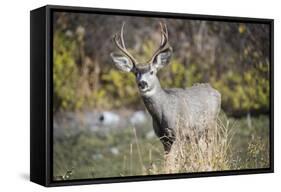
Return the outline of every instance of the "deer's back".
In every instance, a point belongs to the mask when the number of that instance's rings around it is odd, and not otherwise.
[[[168,126],[173,127],[179,122],[180,124],[184,124],[184,126],[197,128],[202,129],[207,125],[215,121],[220,110],[221,98],[220,93],[216,90],[212,88],[209,84],[198,84],[191,87],[184,89],[175,88],[171,89],[164,89],[167,94],[167,105],[165,105],[166,109],[164,109],[164,119],[166,119],[170,122]]]

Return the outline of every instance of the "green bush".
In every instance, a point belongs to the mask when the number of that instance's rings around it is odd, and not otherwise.
[[[75,59],[75,53],[77,49],[76,43],[72,38],[67,38],[64,34],[60,32],[56,32],[54,35],[54,46],[53,53],[54,57],[53,72],[53,76],[54,98],[54,109],[60,108],[65,109],[73,109],[79,107],[77,104],[78,102],[77,93],[77,89],[79,77],[78,70]]]
[[[264,68],[264,65],[260,65],[260,68],[256,69],[251,69],[242,73],[243,74],[233,71],[229,71],[223,75],[222,75],[220,79],[216,79],[212,77],[210,82],[215,88],[219,90],[222,96],[222,105],[225,110],[228,111],[248,112],[252,110],[257,111],[261,110],[264,111],[268,111],[269,107],[269,96],[270,92],[269,87],[269,78],[263,74],[261,69]]]

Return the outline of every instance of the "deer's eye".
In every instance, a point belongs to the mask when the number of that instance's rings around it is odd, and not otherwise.
[[[151,70],[150,75],[153,75],[154,72],[152,71]]]

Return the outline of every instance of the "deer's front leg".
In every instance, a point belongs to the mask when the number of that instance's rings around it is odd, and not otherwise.
[[[169,154],[170,151],[174,141],[175,140],[166,136],[162,136],[161,138],[160,136],[160,140],[163,145],[164,149],[164,153],[166,154]]]
[[[165,173],[173,173],[175,170],[175,152],[172,148],[173,144],[175,140],[175,137],[173,132],[172,129],[167,128],[165,131],[165,132],[164,136],[160,137],[160,139],[163,145],[164,149],[164,169]]]

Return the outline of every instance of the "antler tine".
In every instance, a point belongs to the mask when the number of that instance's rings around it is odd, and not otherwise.
[[[163,30],[163,26],[162,22],[159,23],[160,25],[161,30],[160,28],[161,36],[161,42],[160,46],[164,44],[165,43],[167,43],[164,41],[168,41],[168,32],[166,24],[164,22],[164,28]]]
[[[163,26],[161,22],[160,21],[161,35],[161,42],[159,48],[156,50],[151,59],[150,62],[152,62],[158,54],[162,51],[167,48],[168,40],[168,32],[166,24],[164,24],[164,28],[163,30]]]
[[[123,23],[122,26],[120,33],[116,33],[114,37],[114,41],[117,47],[130,59],[134,67],[136,65],[136,61],[134,57],[130,54],[126,48],[124,41],[123,32],[125,23]],[[119,40],[121,41],[121,46],[119,41]]]
[[[125,42],[124,44],[123,32],[125,24],[125,22],[123,22],[121,29],[120,38],[121,36],[121,42],[124,49],[126,49]]]
[[[164,24],[165,30],[165,32],[167,40],[168,40],[168,32],[166,23]]]
[[[162,32],[163,34],[163,29],[162,22],[159,22],[161,35],[160,47],[163,43],[163,35]]]

